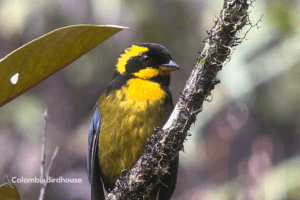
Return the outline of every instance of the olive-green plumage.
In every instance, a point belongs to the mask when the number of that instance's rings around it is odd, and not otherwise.
[[[122,52],[118,60],[116,67],[116,71],[113,80],[100,97],[96,108],[94,112],[89,135],[89,146],[88,159],[89,177],[92,187],[92,199],[104,199],[101,180],[102,179],[105,189],[109,190],[113,189],[115,181],[120,177],[121,170],[131,168],[141,156],[147,143],[147,138],[150,138],[153,131],[156,127],[163,127],[173,109],[172,97],[168,88],[170,81],[170,72],[179,69],[178,65],[173,61],[168,51],[161,45],[150,43],[141,44],[133,45]],[[169,168],[170,174],[166,175],[162,180],[163,184],[160,184],[153,190],[151,199],[155,199],[159,190],[159,199],[170,199],[174,189],[176,182],[178,163],[178,155]]]

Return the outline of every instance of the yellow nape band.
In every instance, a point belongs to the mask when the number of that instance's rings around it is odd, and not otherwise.
[[[142,53],[147,51],[150,50],[146,47],[142,47],[134,45],[129,48],[125,49],[125,52],[119,57],[118,62],[116,66],[117,67],[117,71],[121,74],[125,73],[126,69],[125,68],[127,61],[131,58],[135,56],[139,56],[143,54]]]
[[[138,72],[134,73],[135,76],[143,79],[149,79],[159,75],[160,73],[159,69],[151,68],[145,68],[147,69],[143,69]]]

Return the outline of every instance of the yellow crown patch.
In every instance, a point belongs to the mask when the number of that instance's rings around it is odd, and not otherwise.
[[[129,59],[135,56],[139,56],[143,54],[142,53],[147,51],[150,50],[146,47],[142,47],[134,45],[129,48],[125,49],[125,52],[119,57],[118,62],[116,66],[118,72],[121,74],[125,73],[126,70],[125,67],[126,64]]]

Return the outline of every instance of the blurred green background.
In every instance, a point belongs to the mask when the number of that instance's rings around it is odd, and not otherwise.
[[[50,175],[56,178],[82,178],[82,184],[63,183],[49,184],[46,190],[45,199],[90,199],[90,188],[86,172],[87,137],[92,110],[99,96],[111,80],[119,54],[124,49],[132,44],[142,42],[152,42],[164,45],[170,52],[175,62],[179,64],[182,70],[173,73],[170,89],[176,102],[192,70],[199,52],[203,47],[202,39],[206,37],[206,31],[212,27],[223,5],[221,0],[214,1],[178,0],[171,1],[87,0],[0,0],[0,59],[26,43],[55,29],[70,25],[81,24],[122,25],[130,28],[117,34],[48,79],[11,102],[0,108],[0,179],[5,176],[30,178],[39,177],[41,147],[43,132],[43,110],[48,107],[48,129],[46,153],[48,164],[55,147],[59,146],[60,150]],[[300,199],[300,145],[300,36],[300,2],[291,0],[258,0],[250,9],[250,17],[253,23],[257,22],[264,13],[259,29],[253,28],[240,46],[236,47],[231,60],[217,76],[222,80],[212,93],[213,101],[204,103],[204,110],[199,114],[196,122],[190,131],[192,135],[185,144],[185,153],[181,152],[179,175],[173,200],[186,199],[236,199],[240,200],[269,199]],[[17,183],[22,200],[38,199],[40,185],[36,183]],[[247,28],[240,32],[240,38],[246,32]]]

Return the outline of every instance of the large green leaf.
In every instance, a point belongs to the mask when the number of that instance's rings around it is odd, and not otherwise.
[[[64,67],[95,47],[99,44],[123,29],[127,27],[115,26],[106,26],[84,25],[76,25],[57,29],[21,47],[10,54],[0,61],[0,107],[23,93]]]
[[[4,185],[0,185],[0,199],[3,200],[20,200],[20,196],[18,191],[16,187],[14,185],[10,184],[2,184]]]

